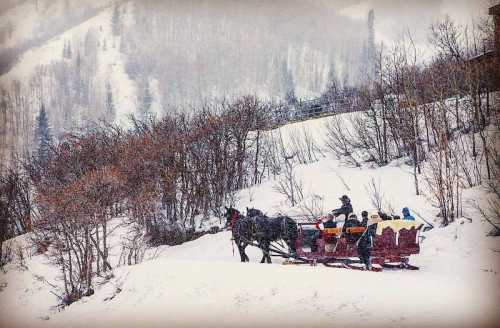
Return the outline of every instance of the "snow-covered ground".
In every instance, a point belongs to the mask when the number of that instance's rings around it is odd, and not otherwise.
[[[281,260],[274,258],[274,264],[260,264],[261,251],[247,247],[251,263],[240,263],[237,250],[232,248],[230,232],[224,231],[177,246],[148,249],[143,263],[132,266],[117,266],[121,240],[127,228],[117,227],[110,239],[113,245],[114,277],[95,288],[95,294],[85,298],[60,311],[56,309],[57,301],[49,284],[60,284],[55,278],[56,270],[40,255],[25,259],[25,270],[14,263],[7,266],[7,272],[0,274],[0,316],[3,326],[46,327],[136,327],[140,326],[185,327],[340,327],[363,326],[398,327],[472,327],[497,326],[500,319],[500,238],[486,237],[490,227],[466,201],[483,199],[483,192],[479,187],[464,191],[464,215],[472,219],[460,219],[445,228],[437,228],[424,233],[425,239],[421,244],[421,254],[411,257],[411,263],[420,266],[420,271],[401,271],[367,272],[321,267],[281,265]],[[335,159],[327,155],[313,164],[297,166],[297,177],[303,180],[306,195],[319,195],[326,212],[338,206],[338,197],[344,194],[350,195],[356,213],[373,208],[366,187],[373,179],[381,185],[386,205],[399,211],[405,205],[432,222],[437,211],[425,196],[415,196],[410,168],[398,161],[382,168],[351,168],[343,166]],[[278,212],[296,216],[301,210],[290,207],[285,198],[274,190],[275,180],[240,192],[237,208],[255,206],[272,215]],[[282,130],[284,136],[294,129],[308,129],[320,144],[325,118],[286,126]],[[120,224],[121,219],[115,219],[112,224]],[[27,237],[17,237],[19,243]]]

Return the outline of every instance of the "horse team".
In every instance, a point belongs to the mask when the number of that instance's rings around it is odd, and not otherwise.
[[[243,216],[239,211],[233,208],[226,208],[225,216],[227,220],[226,225],[232,232],[233,239],[238,249],[242,262],[248,262],[249,259],[245,252],[246,246],[252,245],[260,248],[264,252],[260,263],[271,263],[271,253],[277,253],[282,256],[297,259],[297,244],[310,244],[312,254],[316,253],[317,239],[328,240],[328,231],[340,231],[348,237],[356,237],[353,246],[357,248],[357,255],[367,270],[371,270],[371,254],[374,243],[376,227],[376,223],[390,218],[376,213],[368,217],[368,213],[363,210],[362,221],[359,221],[353,212],[349,197],[345,195],[338,199],[343,203],[341,207],[333,211],[326,217],[317,221],[315,225],[316,229],[306,236],[302,229],[300,235],[297,222],[291,218],[286,216],[268,217],[258,209],[247,208],[247,215]],[[281,251],[271,244],[280,240],[284,241],[288,247],[288,253]],[[342,229],[338,228],[335,218],[344,214],[345,220]],[[415,218],[406,218],[409,214],[408,209],[404,208],[404,219],[410,220]],[[360,232],[349,235],[349,231],[353,229]],[[297,243],[299,236],[301,240]]]

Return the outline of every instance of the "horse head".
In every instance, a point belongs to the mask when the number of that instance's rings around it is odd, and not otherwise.
[[[249,209],[247,206],[247,216],[248,218],[259,217],[265,217],[264,213],[260,210],[259,209],[251,208]]]
[[[226,226],[231,226],[233,220],[240,216],[240,212],[236,209],[232,207],[225,207],[226,211],[224,215],[224,216],[226,219]]]

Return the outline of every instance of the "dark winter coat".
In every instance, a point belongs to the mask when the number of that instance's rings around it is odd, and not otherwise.
[[[328,220],[330,221],[323,222],[323,227],[326,228],[336,228],[337,226],[337,222],[336,222],[332,220]]]
[[[349,214],[353,212],[353,208],[351,204],[352,203],[343,203],[341,207],[332,211],[333,213],[336,217],[342,214],[344,214],[347,219],[349,215]]]
[[[409,209],[406,206],[402,211],[403,215],[403,219],[406,220],[410,220],[415,221],[415,219],[410,213]]]
[[[345,232],[347,228],[356,227],[357,227],[361,226],[361,224],[357,219],[353,219],[351,218],[346,220],[344,225],[343,228],[343,232]]]
[[[367,248],[371,249],[373,244],[373,240],[376,232],[377,226],[377,224],[372,224],[374,225],[369,226],[365,232],[363,234],[358,241],[358,248],[361,249],[367,249]]]
[[[361,224],[362,225],[360,226],[367,227],[368,217],[369,216],[364,217],[366,216],[363,216]]]

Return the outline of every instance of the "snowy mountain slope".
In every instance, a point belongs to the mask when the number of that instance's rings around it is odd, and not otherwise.
[[[0,13],[0,30],[7,29],[7,35],[0,42],[0,49],[11,48],[20,48],[25,47],[31,43],[56,32],[49,30],[57,26],[60,30],[64,30],[65,24],[65,19],[74,20],[67,25],[76,24],[83,17],[89,16],[95,11],[107,6],[116,0],[97,1],[93,0],[38,0],[36,1],[20,1],[5,11]],[[67,15],[71,17],[64,17]]]
[[[113,94],[113,104],[117,111],[115,116],[116,122],[126,125],[127,117],[135,112],[136,104],[135,93],[135,85],[129,78],[125,71],[123,54],[119,52],[120,37],[113,37],[111,30],[111,19],[113,8],[108,6],[93,17],[50,39],[41,46],[27,50],[9,72],[0,76],[0,83],[7,86],[13,81],[19,81],[28,89],[32,79],[41,67],[63,60],[62,55],[66,43],[71,42],[76,57],[76,49],[84,46],[86,33],[90,30],[97,34],[98,49],[97,58],[97,70],[92,78],[95,82],[95,89],[102,94],[96,96],[104,99],[105,84],[109,81]],[[37,114],[38,104],[31,108],[33,118]],[[97,107],[91,110],[103,110]],[[49,105],[48,110],[50,116],[51,110]],[[45,98],[51,98],[47,94]],[[31,101],[36,103],[35,98]],[[94,103],[94,107],[99,106]]]
[[[494,326],[500,319],[500,283],[499,238],[485,237],[490,227],[469,204],[468,200],[482,200],[484,192],[479,187],[464,191],[464,215],[473,220],[461,219],[444,228],[437,228],[425,233],[420,255],[410,257],[413,264],[420,266],[420,271],[385,271],[380,273],[352,271],[322,267],[280,265],[281,259],[273,258],[275,265],[259,264],[261,250],[247,247],[251,263],[240,263],[237,251],[233,254],[229,231],[202,237],[194,241],[171,247],[165,246],[148,249],[143,263],[135,266],[118,266],[121,246],[127,228],[119,226],[121,219],[113,220],[115,227],[110,238],[114,278],[96,285],[94,295],[82,299],[60,312],[55,308],[57,301],[49,284],[59,285],[53,267],[46,263],[44,256],[38,255],[25,260],[27,271],[9,263],[6,274],[0,274],[0,315],[5,326],[105,327],[168,326],[197,327],[201,324],[208,327],[280,327],[367,326],[402,327],[426,326],[439,327],[479,327]],[[398,211],[405,205],[432,222],[437,211],[425,196],[414,196],[410,167],[398,162],[382,168],[351,168],[343,166],[335,159],[327,155],[317,162],[297,167],[297,175],[305,182],[306,192],[322,196],[325,212],[338,206],[338,197],[343,194],[350,195],[356,213],[372,208],[366,188],[373,176],[380,183],[386,200]],[[237,208],[256,206],[271,215],[280,212],[290,215],[301,214],[300,208],[290,208],[283,197],[272,188],[275,182],[271,180],[251,189],[240,192]],[[288,125],[280,129],[287,143],[294,130],[307,129],[321,145],[326,118]]]

